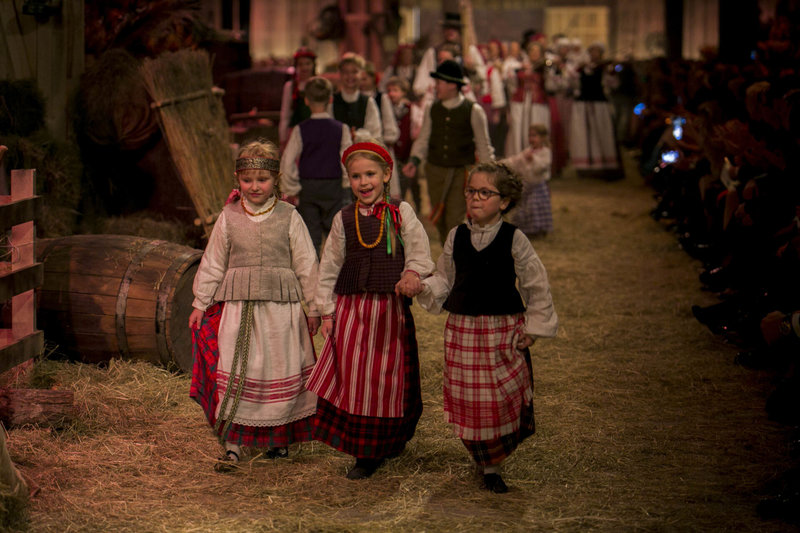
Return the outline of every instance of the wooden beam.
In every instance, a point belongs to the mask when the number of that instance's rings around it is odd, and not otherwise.
[[[10,194],[9,196],[0,196],[0,227],[6,228],[20,224],[29,221],[39,219],[41,215],[43,203],[43,198],[39,196],[17,201],[12,203]]]
[[[43,273],[44,271],[42,263],[35,263],[35,264],[5,273],[0,272],[0,302],[4,302],[10,299],[14,296],[36,288],[41,286],[43,282]]]
[[[13,339],[10,330],[0,330],[0,373],[10,369],[41,353],[44,346],[44,337],[42,331],[36,331],[26,337],[19,339]],[[8,343],[8,339],[12,339],[13,344]]]

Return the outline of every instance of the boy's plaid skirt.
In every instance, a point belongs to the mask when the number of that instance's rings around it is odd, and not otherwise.
[[[202,408],[212,428],[216,421],[216,411],[219,400],[216,378],[217,363],[219,358],[217,335],[224,303],[220,302],[213,305],[206,310],[200,328],[192,331],[193,368],[190,395]],[[280,447],[287,446],[293,442],[311,441],[313,415],[305,418],[280,426],[248,426],[232,423],[224,437],[224,441],[236,443],[242,446],[259,447]]]
[[[461,439],[463,443],[477,464],[481,466],[487,466],[496,465],[500,463],[512,453],[523,440],[535,433],[535,425],[533,407],[532,401],[524,406],[520,418],[520,426],[519,430],[507,435],[504,435],[496,439],[484,441],[473,441]]]
[[[473,316],[450,314],[446,322],[445,335],[445,357],[443,387],[444,409],[447,421],[453,425],[457,437],[473,441],[488,441],[518,432],[520,425],[520,414],[525,406],[533,401],[533,388],[531,368],[526,359],[527,350],[521,351],[516,348],[517,341],[524,332],[524,315]]]
[[[413,437],[417,424],[422,412],[422,405],[418,353],[414,322],[409,305],[404,302],[403,309],[406,325],[403,335],[403,417],[375,417],[350,414],[322,398],[318,399],[317,412],[314,420],[313,437],[338,450],[358,458],[379,458],[392,457],[400,454],[409,440]]]

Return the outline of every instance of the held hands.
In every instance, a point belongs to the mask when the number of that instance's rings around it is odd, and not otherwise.
[[[535,342],[535,338],[528,334],[524,334],[519,337],[516,346],[518,350],[524,350],[532,346]]]
[[[190,329],[194,329],[195,330],[199,329],[204,315],[204,311],[198,309],[194,309],[190,315],[188,324]]]
[[[419,276],[415,273],[410,271],[406,271],[398,282],[395,287],[395,292],[398,296],[403,295],[409,297],[414,297],[421,293],[423,288]]]
[[[306,318],[309,332],[312,337],[316,334],[320,326],[321,321],[320,317],[314,316],[310,316]]]
[[[332,332],[334,327],[334,322],[332,317],[324,317],[322,320],[321,327],[318,329],[324,339],[327,339]]]

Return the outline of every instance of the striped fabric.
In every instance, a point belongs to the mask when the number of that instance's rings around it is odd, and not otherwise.
[[[422,405],[418,353],[413,316],[409,305],[403,304],[404,327],[401,335],[403,355],[402,360],[402,417],[375,417],[354,415],[338,408],[324,399],[319,399],[313,433],[314,438],[338,450],[358,458],[381,458],[397,456],[402,452],[406,444],[414,435],[416,426],[422,412]]]
[[[515,212],[514,222],[521,231],[527,235],[534,235],[540,233],[548,233],[553,231],[553,220],[549,185],[545,182],[537,184],[526,184],[523,190],[522,197]]]
[[[345,412],[356,415],[375,417],[403,417],[403,395],[405,375],[403,368],[404,335],[409,327],[413,330],[413,323],[407,325],[404,298],[393,294],[360,293],[349,295],[337,295],[336,320],[333,334],[327,338],[318,362],[307,384],[308,389]]]
[[[570,155],[573,166],[579,170],[619,169],[612,106],[607,102],[575,101],[572,106],[570,132]]]
[[[532,402],[533,396],[532,376],[525,358],[525,353],[516,349],[515,344],[523,331],[524,315],[472,316],[451,314],[447,319],[445,331],[444,398],[444,409],[448,423],[453,423],[456,436],[463,439],[477,441],[486,441],[517,432],[520,427],[520,415],[524,405]]]
[[[219,358],[217,336],[224,303],[217,303],[207,309],[200,328],[192,331],[193,338],[192,349],[194,361],[190,389],[190,395],[202,408],[210,425],[214,427],[217,407],[220,397],[217,384],[217,365]],[[223,440],[245,446],[265,448],[287,446],[292,443],[312,440],[312,423],[313,417],[309,416],[286,424],[275,426],[248,426],[232,423],[225,435],[217,434]]]

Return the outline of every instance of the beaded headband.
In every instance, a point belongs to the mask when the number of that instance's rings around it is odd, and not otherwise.
[[[249,169],[266,170],[278,173],[280,170],[280,160],[272,158],[240,158],[236,160],[235,167],[236,171]]]
[[[342,156],[342,164],[346,166],[346,162],[351,155],[358,152],[364,152],[376,154],[382,158],[387,164],[388,163],[390,175],[393,169],[393,161],[391,156],[384,148],[377,144],[369,142],[362,142],[351,145],[348,149],[346,149]]]

